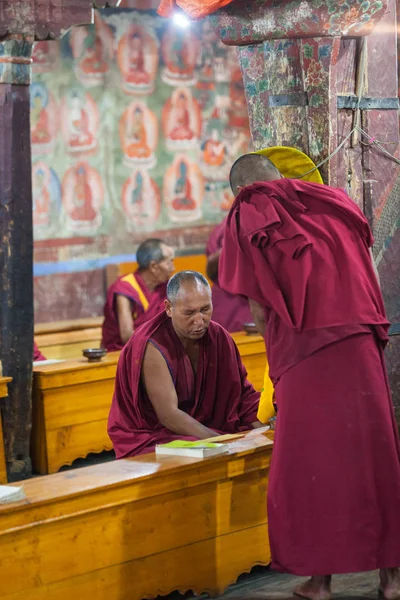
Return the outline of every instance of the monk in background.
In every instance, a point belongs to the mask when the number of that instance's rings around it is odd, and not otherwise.
[[[257,419],[259,396],[247,379],[247,374],[232,338],[220,325],[211,321],[212,313],[211,290],[206,278],[198,272],[183,271],[174,275],[168,283],[165,311],[140,327],[134,334],[121,353],[117,370],[115,388],[108,424],[108,433],[113,443],[117,458],[141,454],[153,451],[156,444],[162,444],[177,439],[193,440],[204,439],[225,433],[235,433],[263,426]]]
[[[231,188],[237,196],[228,217],[219,269],[219,282],[229,293],[246,295],[250,298],[254,317],[265,340],[278,411],[277,424],[268,488],[268,518],[273,567],[278,570],[312,578],[295,590],[296,595],[314,600],[329,600],[331,596],[331,575],[380,569],[380,593],[388,600],[400,599],[400,447],[383,354],[389,325],[371,252],[373,240],[367,220],[357,206],[343,191],[319,184],[283,178],[271,162],[261,155],[245,155],[234,164],[231,171]]]
[[[108,290],[104,312],[104,320],[102,328],[102,346],[109,351],[121,350],[130,338],[135,328],[150,319],[163,310],[166,293],[166,283],[174,270],[174,250],[160,239],[151,238],[145,241],[138,248],[136,255],[138,266],[137,272],[119,278]]]
[[[213,313],[213,320],[221,325],[230,333],[242,331],[244,323],[249,323],[253,321],[249,306],[248,297],[231,294],[220,287],[218,280],[218,272],[219,260],[222,248],[224,232],[227,219],[225,218],[220,224],[215,227],[211,233],[206,247],[207,265],[207,275],[213,283],[212,291]]]
[[[47,360],[46,358],[41,352],[36,342],[34,340],[34,354],[33,361],[43,361]]]

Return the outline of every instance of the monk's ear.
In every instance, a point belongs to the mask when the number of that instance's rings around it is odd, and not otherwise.
[[[169,318],[170,316],[171,318],[171,310],[172,306],[168,299],[165,299],[164,303],[165,307],[165,310]]]

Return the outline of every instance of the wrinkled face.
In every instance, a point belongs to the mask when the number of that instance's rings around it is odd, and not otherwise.
[[[210,290],[198,282],[187,282],[182,284],[175,302],[172,305],[167,299],[166,304],[166,309],[167,315],[171,318],[174,329],[178,336],[182,339],[186,339],[195,341],[201,338],[205,335],[211,319],[213,310]]]
[[[150,267],[152,274],[154,278],[158,284],[163,283],[169,280],[173,273],[175,268],[174,265],[174,260],[175,254],[174,249],[169,246],[162,244],[161,249],[163,254],[163,258],[160,262],[156,263],[157,262],[152,263]]]

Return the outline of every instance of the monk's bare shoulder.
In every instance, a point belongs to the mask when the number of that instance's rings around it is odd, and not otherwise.
[[[148,342],[145,351],[143,359],[141,377],[149,398],[157,413],[161,406],[169,405],[173,406],[177,406],[177,398],[173,380],[166,361],[162,354],[153,343]]]
[[[171,375],[166,361],[160,350],[150,341],[147,343],[143,359],[142,368],[142,377],[146,383],[146,386],[154,384],[151,378],[158,380],[156,382],[162,382],[163,386],[168,380],[168,384],[171,380]]]
[[[151,341],[147,341],[143,359],[143,368],[147,369],[152,368],[159,368],[166,364],[165,360],[160,351]]]

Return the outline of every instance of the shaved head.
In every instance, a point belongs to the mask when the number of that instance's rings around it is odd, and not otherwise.
[[[232,191],[235,196],[240,192],[240,188],[248,186],[256,182],[263,182],[276,180],[281,178],[281,173],[269,159],[262,155],[256,154],[246,154],[237,159],[233,165],[230,172],[230,183]]]

